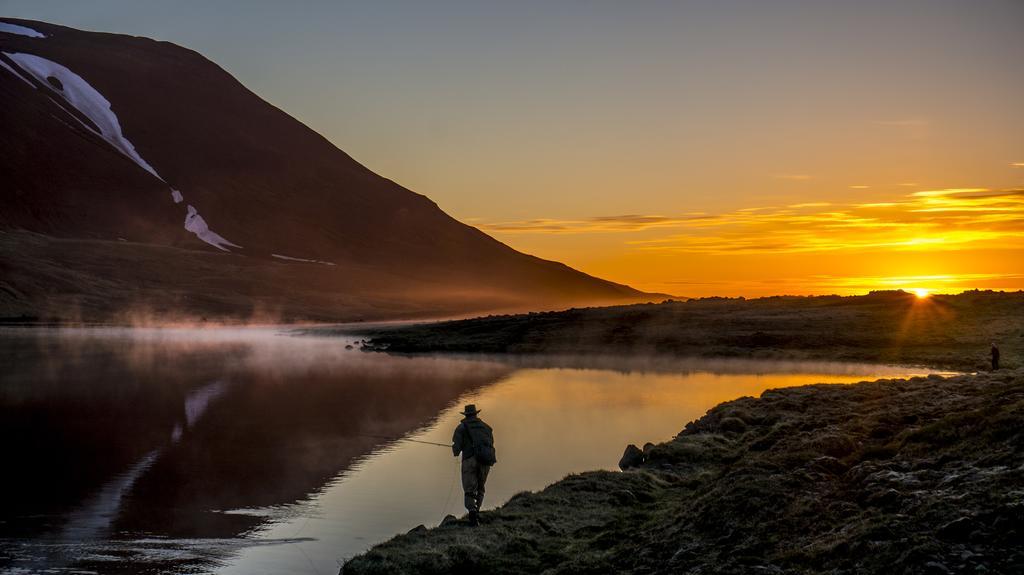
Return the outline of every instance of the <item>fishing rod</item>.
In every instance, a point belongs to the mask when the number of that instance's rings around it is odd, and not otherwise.
[[[451,448],[451,444],[445,444],[439,443],[406,438],[379,435],[365,434],[356,434],[357,436],[389,440],[394,441],[405,441],[442,447]]]

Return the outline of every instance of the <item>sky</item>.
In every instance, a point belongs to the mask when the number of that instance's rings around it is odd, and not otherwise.
[[[451,215],[479,228],[518,249],[645,290],[684,296],[861,293],[874,289],[923,288],[939,292],[1024,288],[1024,2],[1018,0],[795,0],[480,2],[311,1],[0,0],[0,15],[42,20],[87,29],[147,36],[191,47],[218,63],[260,96],[307,124],[374,171],[432,199]]]

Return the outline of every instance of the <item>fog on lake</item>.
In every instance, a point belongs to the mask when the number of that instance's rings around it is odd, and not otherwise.
[[[463,515],[457,463],[449,448],[420,442],[449,444],[463,404],[475,403],[495,432],[498,460],[489,479],[485,508],[497,507],[518,491],[540,489],[572,472],[614,468],[626,444],[665,441],[717,403],[777,387],[925,374],[925,369],[858,364],[654,358],[574,357],[395,356],[360,352],[354,338],[297,336],[279,328],[94,328],[72,329],[0,328],[0,416],[5,473],[0,518],[0,569],[6,571],[105,572],[127,563],[172,571],[232,573],[336,572],[340,561],[417,525],[435,526],[446,514]]]

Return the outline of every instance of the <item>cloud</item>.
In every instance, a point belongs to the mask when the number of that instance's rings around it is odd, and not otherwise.
[[[522,233],[598,233],[639,231],[649,229],[677,226],[704,219],[712,219],[716,217],[700,213],[691,213],[686,215],[671,217],[667,216],[627,214],[623,215],[599,216],[583,219],[536,219],[478,224],[479,229],[491,232]]]
[[[764,210],[738,210],[699,222],[686,223],[684,232],[665,237],[630,241],[636,248],[644,250],[721,254],[732,253],[790,253],[888,249],[892,250],[961,249],[972,247],[1024,247],[1024,190],[991,190],[976,188],[921,191],[906,195],[896,201],[826,206],[820,209],[801,204]]]
[[[761,293],[782,294],[787,293],[852,294],[865,293],[872,290],[901,289],[909,291],[924,288],[936,293],[957,293],[966,289],[1018,289],[1024,279],[1024,274],[966,273],[962,274],[913,275],[895,276],[867,276],[853,277],[822,274],[797,277],[782,277],[742,280],[731,279],[681,278],[663,282],[661,289],[679,287],[698,287],[707,286],[717,289],[723,288],[744,293]]]
[[[788,180],[793,181],[807,181],[813,178],[811,175],[805,174],[784,174],[774,174],[772,177],[776,179]]]
[[[1024,167],[1024,162],[1013,162],[1015,163],[1011,163],[1010,166],[1015,167]]]
[[[987,248],[1024,248],[1024,189],[993,190],[980,188],[952,189],[915,191],[883,202],[836,204],[816,202],[764,207],[751,206],[720,214],[691,213],[676,216],[627,214],[576,219],[539,219],[479,224],[484,231],[503,233],[581,234],[586,233],[633,233],[648,230],[662,230],[660,236],[626,240],[635,250],[713,254],[758,253],[794,253],[887,250],[910,251],[917,250]]]
[[[984,284],[989,285],[1009,284],[1018,285],[1024,278],[1024,274],[1003,274],[970,273],[966,274],[949,274],[927,275],[843,277],[824,275],[812,276],[819,286],[844,290],[883,289],[901,289],[924,288],[941,291],[976,286]]]

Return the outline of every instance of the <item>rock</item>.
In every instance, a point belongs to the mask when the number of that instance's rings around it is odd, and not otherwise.
[[[443,527],[454,525],[458,523],[458,519],[454,515],[448,514],[441,520],[440,526]]]
[[[424,533],[428,531],[424,524],[420,524],[408,531],[407,534]]]
[[[345,345],[345,349],[348,350],[352,350],[353,348],[353,346],[351,345]]]
[[[618,464],[620,469],[624,470],[641,465],[644,461],[644,453],[635,444],[630,444],[626,447],[625,451]]]
[[[969,539],[971,534],[975,529],[975,524],[969,517],[961,517],[943,525],[938,531],[938,535],[944,539],[961,541],[965,541]]]

